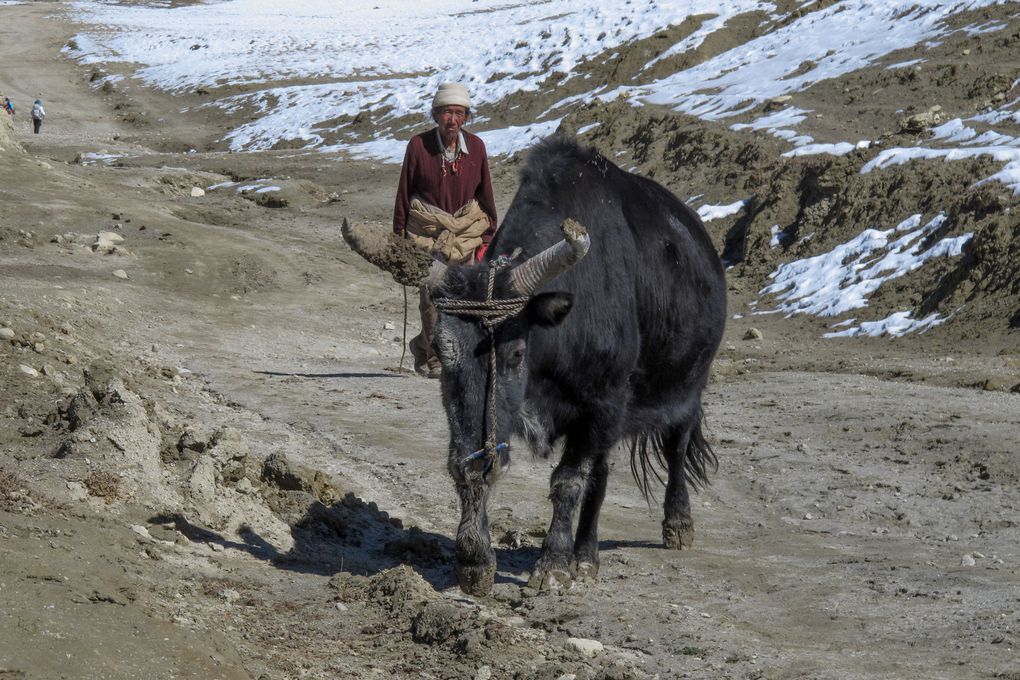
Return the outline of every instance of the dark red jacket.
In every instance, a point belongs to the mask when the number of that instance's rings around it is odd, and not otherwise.
[[[474,198],[489,217],[490,228],[482,237],[487,244],[495,230],[497,218],[485,145],[479,137],[462,129],[469,154],[460,156],[457,164],[457,172],[453,174],[448,163],[444,174],[442,152],[435,127],[412,138],[407,145],[394,206],[393,229],[395,233],[402,234],[407,222],[410,201],[413,196],[420,196],[422,200],[452,214]]]

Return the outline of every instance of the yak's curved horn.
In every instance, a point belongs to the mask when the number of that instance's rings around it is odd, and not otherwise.
[[[590,238],[585,227],[571,218],[567,218],[561,225],[564,239],[517,266],[510,273],[511,286],[522,296],[529,296],[541,287],[582,259],[588,252],[590,245]]]
[[[386,244],[380,240],[378,243],[366,243],[362,234],[359,234],[345,217],[342,222],[341,233],[343,239],[353,251],[369,262],[378,267],[383,268],[383,264],[386,260],[382,253],[385,248]]]
[[[449,269],[447,264],[437,259],[435,259],[430,267],[427,277],[424,279],[423,284],[430,292],[435,290],[441,286]]]
[[[375,266],[390,273],[399,284],[411,286],[419,286],[428,274],[432,259],[429,253],[415,245],[411,239],[398,237],[387,230],[377,228],[371,230],[355,229],[345,217],[341,227],[341,233],[345,242],[350,246],[353,251]]]

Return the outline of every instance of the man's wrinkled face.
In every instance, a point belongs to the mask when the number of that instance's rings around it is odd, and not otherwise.
[[[468,112],[465,107],[457,105],[447,105],[433,110],[433,116],[439,127],[444,140],[448,144],[452,144],[468,117]]]

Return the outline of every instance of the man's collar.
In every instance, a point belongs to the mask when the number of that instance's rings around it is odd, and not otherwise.
[[[458,132],[457,150],[459,154],[466,155],[469,153],[463,130]],[[435,129],[439,147],[442,153],[445,148],[438,125]]]

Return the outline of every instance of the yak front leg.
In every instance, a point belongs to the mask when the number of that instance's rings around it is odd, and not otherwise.
[[[581,461],[568,444],[561,460],[551,476],[550,485],[551,489],[550,496],[553,506],[553,515],[549,530],[544,540],[541,554],[534,567],[528,583],[531,588],[542,589],[553,588],[571,585],[573,579],[571,573],[574,543],[573,532],[573,522],[578,504],[583,495],[586,481]]]
[[[597,576],[599,568],[598,523],[601,508],[605,495],[609,468],[607,451],[594,460],[587,481],[584,498],[579,518],[574,548],[574,573],[580,580],[591,579]]]
[[[455,556],[458,582],[463,592],[476,596],[482,596],[488,594],[494,582],[496,567],[495,553],[491,546],[486,507],[489,493],[489,486],[483,483],[458,483],[457,488],[461,504],[461,519],[457,534]]]

